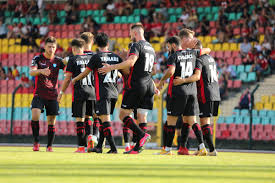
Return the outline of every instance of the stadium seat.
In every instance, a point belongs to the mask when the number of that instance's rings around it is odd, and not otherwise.
[[[237,58],[234,60],[234,64],[237,65],[241,65],[242,63],[242,59],[241,58]]]
[[[240,80],[235,80],[233,86],[234,89],[240,89],[242,85],[242,81]]]
[[[240,80],[244,81],[245,83],[247,80],[247,73],[242,73],[244,72],[240,73]]]
[[[272,103],[264,103],[264,109],[271,110],[273,109],[273,107]]]
[[[249,73],[248,74],[247,81],[250,82],[255,82],[256,80],[256,72],[251,72]]]

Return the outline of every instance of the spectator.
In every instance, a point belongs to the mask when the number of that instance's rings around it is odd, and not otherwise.
[[[242,57],[246,57],[246,55],[247,55],[249,51],[251,51],[252,46],[251,45],[248,41],[248,39],[246,38],[244,38],[244,42],[242,44],[241,42],[240,49],[240,53]]]
[[[30,78],[26,77],[25,73],[22,73],[21,76],[21,81],[24,87],[30,87],[31,84],[29,79]]]
[[[99,29],[100,29],[100,25],[93,19],[89,16],[90,17],[87,17],[82,25],[82,32],[93,32],[91,33],[96,34]]]
[[[225,16],[223,11],[221,9],[219,12],[218,23],[218,27],[220,28],[225,27],[223,26],[228,24],[228,21],[227,16]]]
[[[15,23],[13,26],[12,30],[9,31],[7,36],[8,40],[10,38],[20,38],[20,34],[21,26],[20,24]]]
[[[5,74],[5,70],[2,65],[2,62],[0,62],[0,71],[4,72]]]
[[[2,19],[0,17],[0,40],[2,38],[6,38],[8,33],[8,30],[5,24],[4,24]]]
[[[71,6],[71,11],[67,12],[66,20],[66,24],[74,24],[78,22],[78,17],[79,19],[78,12],[79,11],[77,11],[75,6]]]
[[[240,98],[239,104],[238,107],[235,108],[242,109],[249,109],[249,105],[251,101],[251,95],[248,88],[243,92],[243,93]]]
[[[201,34],[204,36],[208,35],[209,33],[209,22],[206,18],[206,17],[205,15],[200,23]]]
[[[14,80],[15,78],[14,79],[12,72],[12,70],[9,66],[8,71],[8,72],[7,76],[8,80]]]
[[[45,22],[40,26],[39,31],[40,37],[46,37],[48,35],[48,31],[49,31],[48,27]]]
[[[264,41],[262,44],[262,48],[264,48],[268,50],[271,50],[271,45],[267,38],[265,36]]]
[[[27,12],[27,14],[33,17],[37,15],[39,10],[38,7],[38,6],[35,0],[31,0],[30,6]]]
[[[258,57],[258,53],[256,48],[253,48],[252,51],[248,52],[246,59],[248,60],[243,64],[247,65],[250,64],[248,65],[253,64],[255,63],[256,56],[257,57]]]
[[[275,70],[275,51],[274,47],[275,47],[273,44],[272,49],[272,50],[268,58],[269,63],[271,68],[272,74]]]
[[[160,13],[156,13],[153,17],[154,17],[154,23],[151,24],[151,29],[154,37],[155,36],[161,36],[162,34],[162,24],[160,20],[161,20],[162,15]]]
[[[15,78],[19,76],[19,72],[17,68],[17,66],[18,65],[14,64],[14,69],[12,71],[12,76]]]
[[[184,9],[182,12],[182,15],[180,17],[181,22],[185,25],[187,25],[189,22],[189,15],[188,11]]]
[[[257,52],[261,52],[262,50],[262,46],[260,45],[258,40],[256,41],[255,42],[254,49],[255,47]]]
[[[2,69],[0,71],[0,80],[7,80],[6,73],[5,75],[5,71],[6,70]]]
[[[198,20],[197,13],[196,15],[196,10],[190,10],[190,15],[188,19],[187,27],[188,27],[192,29],[194,29],[196,27]]]
[[[7,3],[7,7],[8,11],[14,11],[16,7],[16,0],[8,0]]]
[[[160,8],[158,13],[160,13],[162,18],[161,21],[166,21],[168,17],[168,12],[165,2],[161,2],[160,4]]]
[[[259,53],[259,56],[255,58],[255,61],[251,68],[251,72],[252,71],[256,72],[257,76],[257,81],[259,82],[264,74],[269,72],[269,68],[267,59],[265,58],[264,57],[262,53]]]
[[[59,23],[59,19],[57,15],[57,12],[54,10],[50,10],[48,14],[48,19],[49,17],[50,24],[58,24]]]
[[[108,22],[113,22],[114,17],[113,19],[113,17],[116,15],[115,4],[113,1],[114,0],[109,0],[107,1],[109,2],[105,3],[104,8],[106,10],[105,13],[106,18]]]
[[[117,10],[117,14],[118,16],[122,16],[124,13],[124,9],[126,4],[125,4],[124,0],[119,0],[119,2],[115,4],[115,6]]]
[[[44,5],[43,0],[37,0],[37,4],[39,11],[40,15],[42,16],[43,15]]]

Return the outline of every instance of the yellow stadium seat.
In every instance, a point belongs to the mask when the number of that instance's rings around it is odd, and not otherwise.
[[[214,45],[214,49],[212,50],[216,51],[220,51],[221,49],[221,44],[219,43],[215,44]]]
[[[260,35],[259,42],[260,44],[263,43],[264,39],[264,35]]]
[[[15,100],[14,105],[16,107],[23,107],[21,105],[21,101],[19,101]]]
[[[21,46],[17,45],[15,47],[15,53],[21,53]]]
[[[262,110],[263,108],[263,103],[259,102],[257,102],[255,106],[255,109],[258,110]]]
[[[210,48],[213,52],[214,50],[213,51],[214,45],[212,44],[207,44],[207,48]]]
[[[222,46],[222,50],[225,51],[229,51],[230,49],[229,43],[223,43]]]
[[[159,39],[160,43],[164,43],[165,41],[165,37],[164,36],[160,37],[160,41]]]
[[[14,53],[15,51],[15,46],[9,46],[8,49],[8,53]]]
[[[271,110],[272,110],[273,106],[272,107],[272,103],[265,103],[264,105],[264,109]]]
[[[269,101],[269,96],[261,96],[261,102],[264,103],[268,103]]]
[[[152,37],[150,41],[151,42],[159,42],[159,37]]]
[[[62,38],[57,38],[57,44],[61,45],[63,40]],[[35,41],[40,42],[38,39]],[[38,43],[37,42],[37,44],[38,44]]]
[[[212,37],[210,36],[205,36],[204,42],[209,43],[213,42],[212,41]]]
[[[9,39],[8,42],[9,45],[14,45],[15,43],[15,39]]]
[[[198,36],[197,39],[199,39],[202,43],[205,42],[205,41],[203,36]]]
[[[8,46],[8,39],[2,39],[2,46]]]
[[[131,42],[130,38],[124,38],[124,44],[128,44],[127,45]]]
[[[162,51],[161,50],[161,45],[158,43],[154,44],[153,45],[153,46],[156,52]]]
[[[273,103],[273,106],[272,110],[275,110],[275,103]]]
[[[237,48],[237,43],[229,43],[230,45],[230,49],[231,51],[235,51],[239,48]]]
[[[270,102],[275,103],[275,96],[270,96]]]
[[[21,53],[26,53],[28,50],[28,46],[25,46],[25,45],[21,47]]]
[[[124,40],[123,38],[118,38],[117,41],[117,43],[122,44],[123,44]]]

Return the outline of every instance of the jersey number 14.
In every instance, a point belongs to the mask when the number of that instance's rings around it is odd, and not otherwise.
[[[181,78],[183,78],[190,77],[193,73],[192,62],[180,62],[181,70]]]

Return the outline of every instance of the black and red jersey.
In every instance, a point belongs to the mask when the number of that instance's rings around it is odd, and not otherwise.
[[[132,68],[131,68],[129,77],[128,82],[130,88],[134,88],[138,87],[151,83],[152,78],[151,74],[153,67],[154,64],[156,60],[156,55],[154,50],[151,44],[145,40],[141,40],[141,41],[133,43],[130,48],[129,55],[137,55],[138,57],[137,61],[136,62]]]
[[[175,72],[173,76],[170,79],[168,90],[168,94],[171,98],[172,95],[182,96],[183,95],[192,95],[197,94],[196,86],[196,82],[190,83],[185,83],[181,85],[175,86],[173,84],[173,79],[176,77],[187,78],[193,75],[195,69],[197,69],[201,70],[202,65],[198,62],[196,62],[197,57],[201,56],[200,55],[200,50],[191,49],[188,49],[184,50],[179,50],[177,51],[173,54],[169,56],[167,63],[168,66],[174,66],[175,68]]]
[[[96,95],[96,100],[104,99],[109,98],[117,98],[118,96],[117,82],[118,76],[118,70],[114,70],[104,75],[98,73],[98,68],[99,68],[103,67],[103,63],[106,63],[110,65],[118,64],[122,62],[122,59],[117,55],[111,52],[100,52],[92,56],[87,66],[87,68],[94,72],[95,87]]]
[[[44,54],[40,54],[42,55],[35,56],[32,60],[31,67],[35,67],[38,69],[42,69],[49,68],[51,72],[50,76],[46,76],[41,74],[37,76],[35,76],[35,81],[34,96],[38,96],[45,99],[50,100],[56,100],[58,95],[57,89],[58,87],[58,78],[59,70],[62,69],[62,71],[65,67],[65,65],[62,61],[62,58],[56,56],[55,55],[53,59],[49,59],[44,56]]]
[[[218,80],[218,75],[216,67],[216,63],[212,56],[211,56],[207,54],[205,55],[203,55],[197,59],[201,63],[202,67],[201,71],[202,71],[200,80],[198,81],[197,82],[198,101],[203,103],[211,101],[219,101],[221,100],[220,95]]]
[[[93,72],[86,77],[81,80],[77,81],[73,87],[73,101],[76,100],[83,100],[81,101],[88,100],[96,100],[95,93],[94,85],[94,81]],[[66,72],[72,73],[72,78],[73,78],[84,72],[89,61],[92,56],[93,55],[82,54],[84,55],[80,55],[70,56],[69,59],[67,66]]]

